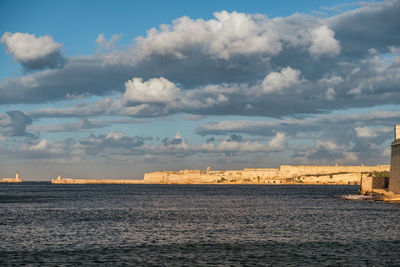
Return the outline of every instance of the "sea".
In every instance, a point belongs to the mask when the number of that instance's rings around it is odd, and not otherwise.
[[[0,184],[0,266],[400,266],[400,204],[368,201],[347,201],[340,199],[342,195],[356,194],[359,186],[253,185],[55,185],[45,182],[26,182],[19,184]]]

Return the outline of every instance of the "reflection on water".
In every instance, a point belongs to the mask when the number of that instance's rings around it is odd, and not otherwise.
[[[46,183],[0,184],[0,264],[5,265],[21,264],[48,265],[83,264],[108,265],[240,265],[400,265],[400,205],[377,202],[354,202],[341,200],[340,195],[357,193],[357,186],[248,186],[210,185],[204,186],[184,185],[53,185]]]

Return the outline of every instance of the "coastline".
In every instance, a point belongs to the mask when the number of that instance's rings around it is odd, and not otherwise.
[[[168,171],[162,171],[145,173],[143,179],[96,179],[62,178],[60,173],[57,178],[51,180],[52,184],[226,184],[275,185],[359,185],[364,177],[375,171],[389,171],[391,165],[386,165],[366,166],[362,165],[356,166],[341,166],[337,165],[327,166],[299,166],[281,165],[280,168],[263,168],[258,169],[252,168],[247,168],[240,170],[219,170],[211,171],[210,166],[205,170],[192,170]]]

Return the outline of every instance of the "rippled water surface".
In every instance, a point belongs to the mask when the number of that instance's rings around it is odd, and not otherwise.
[[[340,195],[357,193],[357,186],[253,186],[137,185],[52,185],[48,183],[27,183],[20,184],[0,184],[0,265],[59,265],[104,265],[111,266],[118,265],[147,266],[151,265],[190,266],[212,265],[216,266],[339,265],[366,266],[400,265],[400,205],[377,202],[353,202],[340,200]]]

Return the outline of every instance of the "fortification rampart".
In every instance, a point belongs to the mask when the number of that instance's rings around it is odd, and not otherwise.
[[[177,172],[170,171],[162,172],[153,172],[145,174],[143,182],[148,183],[177,184],[193,184],[216,183],[247,184],[360,184],[361,176],[363,173],[389,171],[391,165],[363,166],[365,165],[355,166],[341,166],[337,165],[331,166],[297,166],[283,165],[278,169],[271,168],[265,169],[248,168],[241,170],[228,170],[222,171],[184,170]]]

